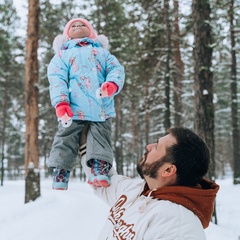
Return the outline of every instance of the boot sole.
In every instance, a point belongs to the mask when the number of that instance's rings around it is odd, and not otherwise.
[[[101,187],[105,187],[106,188],[110,186],[109,182],[105,180],[101,180],[99,181],[96,179],[94,179],[92,183],[89,179],[88,182],[88,184],[92,185],[94,187],[100,188]]]
[[[68,188],[68,184],[63,182],[53,182],[52,189],[57,190],[67,190]]]

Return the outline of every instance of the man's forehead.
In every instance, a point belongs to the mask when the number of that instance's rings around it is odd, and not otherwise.
[[[163,144],[167,147],[169,147],[177,143],[177,141],[175,137],[171,134],[167,134],[163,136],[158,139],[158,144]]]

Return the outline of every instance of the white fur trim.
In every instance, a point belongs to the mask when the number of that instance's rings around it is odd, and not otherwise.
[[[68,41],[68,38],[66,36],[62,35],[57,35],[59,36],[56,36],[53,42],[53,48],[56,53],[60,50],[61,46]]]
[[[108,49],[109,41],[109,40],[105,35],[101,34],[96,36],[98,37],[96,39],[99,41],[103,48]]]
[[[66,36],[62,35],[57,35],[59,36],[56,36],[53,42],[53,48],[56,54],[59,50],[60,50],[61,46],[68,41],[68,38]],[[108,49],[109,44],[109,40],[108,39],[105,35],[101,34],[99,36],[98,34],[96,40],[98,40],[102,46],[103,48]]]

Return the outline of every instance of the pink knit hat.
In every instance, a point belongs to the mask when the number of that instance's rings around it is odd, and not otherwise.
[[[67,37],[69,40],[70,38],[68,34],[70,27],[73,23],[79,21],[85,24],[90,31],[90,33],[89,38],[94,39],[98,38],[97,37],[97,36],[92,26],[87,20],[80,18],[75,18],[71,20],[66,24],[66,25],[64,29],[63,35]]]

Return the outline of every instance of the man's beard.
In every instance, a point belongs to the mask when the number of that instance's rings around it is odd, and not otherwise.
[[[137,164],[137,171],[141,178],[144,179],[146,178],[143,176],[147,176],[151,178],[156,179],[158,175],[158,171],[161,166],[165,163],[165,157],[163,157],[156,161],[152,163],[146,163],[147,158],[148,156],[148,152],[146,152],[141,159]]]
[[[144,165],[147,158],[148,152],[145,152],[141,159],[140,160],[137,164],[137,171],[141,178],[144,179],[143,170]]]

